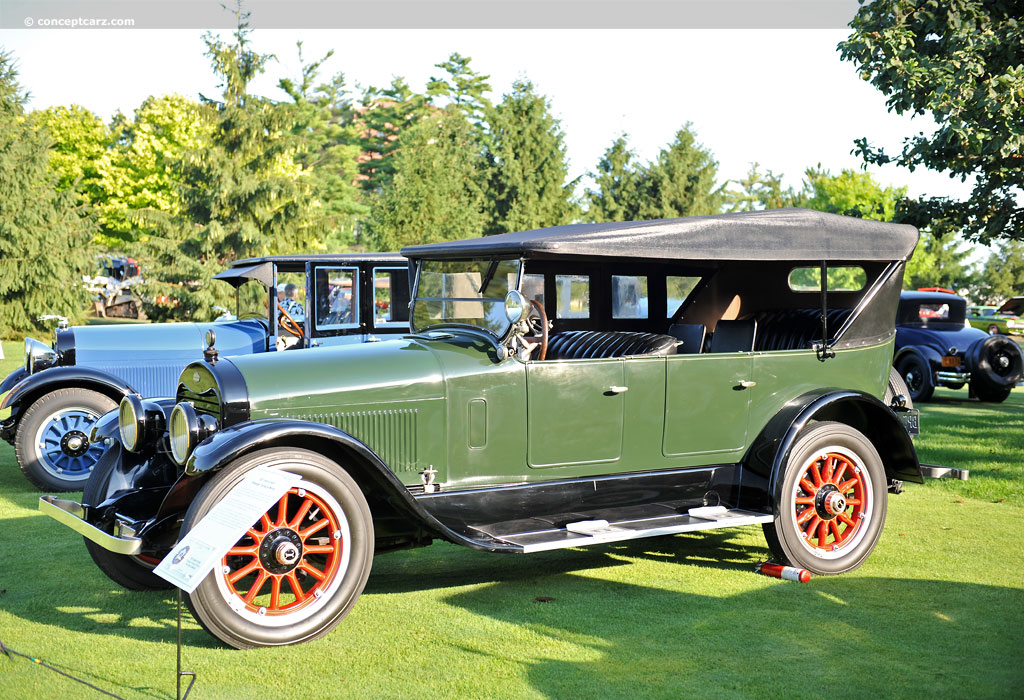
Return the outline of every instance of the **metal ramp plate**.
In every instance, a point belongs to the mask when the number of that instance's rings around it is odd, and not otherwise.
[[[598,520],[591,520],[569,523],[564,527],[541,529],[492,535],[496,539],[511,544],[521,546],[526,553],[636,539],[658,536],[770,522],[774,519],[772,515],[742,510],[730,510],[720,507],[692,509],[688,514],[676,514],[610,522]]]

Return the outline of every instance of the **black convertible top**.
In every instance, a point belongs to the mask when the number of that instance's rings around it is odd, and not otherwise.
[[[407,261],[397,253],[383,252],[332,254],[298,254],[274,255],[237,260],[232,262],[229,268],[213,276],[213,279],[222,280],[237,288],[250,279],[258,280],[268,287],[272,285],[275,264],[280,272],[303,272],[307,262],[322,264],[332,263],[354,265],[360,262],[405,265]]]
[[[566,225],[457,241],[407,247],[400,252],[408,258],[444,259],[489,256],[541,258],[572,256],[675,260],[854,261],[895,261],[909,258],[918,240],[918,232],[913,226],[868,220],[803,209],[777,209],[772,210],[659,220]]]

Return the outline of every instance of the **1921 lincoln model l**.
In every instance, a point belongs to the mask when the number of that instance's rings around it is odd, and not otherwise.
[[[486,552],[523,553],[759,523],[775,558],[820,574],[841,574],[861,565],[876,545],[885,522],[888,488],[923,480],[909,432],[917,417],[898,395],[884,402],[894,340],[894,317],[906,260],[918,239],[914,228],[794,209],[681,219],[567,226],[406,248],[415,270],[411,335],[375,344],[195,362],[182,371],[175,403],[124,398],[118,413],[102,417],[93,433],[109,444],[79,504],[43,496],[39,508],[82,534],[96,563],[114,581],[130,588],[161,587],[151,568],[253,469],[267,467],[292,472],[302,480],[264,513],[187,599],[197,621],[225,643],[239,648],[294,643],[322,637],[348,613],[366,584],[373,554],[442,539]]]
[[[180,373],[188,363],[202,358],[204,334],[214,328],[222,354],[232,356],[278,350],[379,340],[379,336],[408,332],[409,263],[395,252],[353,255],[282,255],[240,260],[214,277],[234,287],[236,299],[235,317],[214,323],[174,323],[68,327],[65,320],[56,330],[52,347],[30,338],[26,339],[26,364],[0,382],[1,407],[11,411],[0,423],[0,437],[15,446],[17,460],[25,476],[38,488],[53,491],[80,491],[102,451],[102,446],[89,441],[90,428],[98,417],[116,407],[123,396],[134,393],[147,397],[172,396]],[[317,313],[305,314],[304,300],[309,299]]]

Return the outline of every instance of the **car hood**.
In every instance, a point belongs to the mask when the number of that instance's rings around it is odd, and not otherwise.
[[[434,351],[429,348],[429,343],[411,337],[356,345],[236,357],[231,360],[244,378],[249,397],[251,418],[273,417],[323,409],[333,411],[342,406],[389,403],[441,398],[444,394],[443,373]]]
[[[1020,316],[1024,313],[1024,296],[1020,296],[1009,299],[996,310],[996,313],[1003,315]]]
[[[216,334],[216,348],[222,356],[260,352],[266,349],[266,327],[258,319],[211,323],[183,323],[127,324],[73,327],[76,364],[91,365],[129,358],[135,363],[160,360],[175,360],[185,362],[194,359],[202,359],[206,330],[213,329]]]
[[[972,344],[989,336],[985,332],[976,328],[961,326],[957,324],[932,324],[927,327],[921,326],[898,326],[896,330],[896,350],[909,345],[930,348],[940,355],[945,355],[950,347],[955,347],[962,356]]]

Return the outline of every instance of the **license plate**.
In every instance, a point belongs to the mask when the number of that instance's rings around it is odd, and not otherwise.
[[[904,427],[910,435],[916,435],[920,434],[919,417],[919,413],[918,409],[910,409],[910,410],[898,412],[898,416]]]
[[[958,356],[943,356],[941,360],[941,365],[944,367],[959,367],[961,364],[961,358]]]

